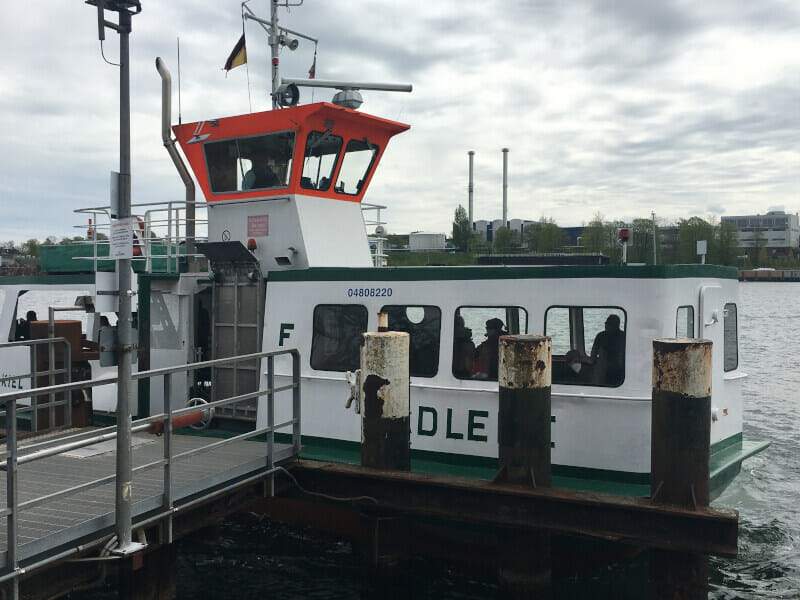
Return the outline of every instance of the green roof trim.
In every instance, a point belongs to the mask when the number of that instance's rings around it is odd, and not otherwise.
[[[738,280],[738,270],[733,267],[710,265],[647,265],[641,266],[520,266],[408,267],[366,268],[313,268],[301,270],[274,271],[269,273],[268,279],[275,282],[290,281],[419,281],[442,280],[494,280],[517,279],[617,278],[624,279],[669,279],[701,277]]]
[[[0,285],[9,285],[42,284],[46,285],[81,284],[94,284],[96,276],[92,273],[74,273],[72,274],[46,274],[27,276],[0,276]]]

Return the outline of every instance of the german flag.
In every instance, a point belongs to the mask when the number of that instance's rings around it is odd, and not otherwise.
[[[227,59],[224,66],[224,70],[229,71],[234,68],[242,65],[247,62],[247,56],[244,32]]]

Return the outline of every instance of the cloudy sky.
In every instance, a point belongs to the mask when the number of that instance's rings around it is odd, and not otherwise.
[[[697,214],[706,217],[800,208],[800,3],[780,0],[687,2],[627,0],[489,0],[482,2],[447,0],[305,0],[303,7],[281,10],[281,24],[319,38],[317,78],[413,83],[412,94],[364,92],[364,111],[412,125],[390,143],[366,199],[386,206],[389,231],[449,230],[456,205],[467,202],[467,150],[476,150],[475,218],[501,217],[502,147],[509,147],[509,215],[520,218],[552,217],[562,226],[579,225],[599,212],[606,218],[630,219],[655,212],[666,221]],[[101,59],[94,8],[79,1],[4,0],[0,30],[0,207],[0,241],[80,234],[74,208],[108,204],[108,172],[118,168],[118,70]],[[238,1],[142,0],[143,12],[133,18],[132,55],[133,201],[141,203],[183,198],[183,187],[160,141],[160,82],[154,67],[155,56],[163,56],[177,81],[176,38],[181,40],[183,122],[268,109],[268,54],[262,30],[248,22],[249,71],[240,66],[226,77],[221,68],[242,30]],[[304,41],[296,52],[282,52],[282,74],[304,78],[313,58],[313,44]],[[113,62],[118,56],[118,35],[109,32],[104,54]],[[251,0],[250,7],[261,16],[269,15],[268,0]],[[313,100],[329,100],[332,92],[316,89]],[[311,89],[304,89],[300,102],[312,101]]]

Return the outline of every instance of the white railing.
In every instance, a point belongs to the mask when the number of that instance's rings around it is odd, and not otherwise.
[[[384,227],[386,223],[381,220],[381,210],[388,208],[383,205],[372,204],[361,202],[362,215],[365,227],[368,233],[370,228],[375,227],[375,233],[371,235],[367,233],[368,240],[370,248],[374,267],[385,267],[387,264],[387,257],[385,250],[386,237],[383,236]],[[376,212],[374,218],[370,218],[372,211]]]
[[[145,271],[149,273],[156,271],[170,273],[179,271],[178,258],[204,258],[202,254],[182,252],[187,242],[186,232],[191,221],[187,216],[187,203],[183,201],[161,202],[132,204],[131,208],[133,221],[134,251],[133,262],[145,262]],[[100,251],[101,246],[110,247],[111,210],[109,206],[76,209],[74,212],[87,216],[88,223],[74,226],[84,232],[85,241],[74,243],[92,246],[92,256],[74,257],[75,260],[92,260],[92,270],[97,271],[98,261],[107,259],[108,254]],[[207,241],[207,215],[205,215],[205,203],[195,203],[194,242]],[[163,262],[164,269],[154,267]]]

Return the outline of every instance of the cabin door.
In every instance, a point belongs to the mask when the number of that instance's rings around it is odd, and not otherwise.
[[[698,338],[711,340],[713,344],[712,352],[713,372],[720,373],[722,369],[723,351],[723,335],[724,303],[721,286],[716,285],[705,285],[700,287],[698,319]],[[717,383],[713,381],[712,386]]]
[[[224,265],[214,264],[215,279],[212,290],[212,359],[217,359],[260,352],[263,323],[265,287],[258,266],[253,263],[243,265],[229,263]],[[254,360],[213,367],[211,375],[211,395],[213,401],[257,391],[259,386],[260,361]],[[253,398],[217,409],[219,417],[256,422],[257,399]]]

